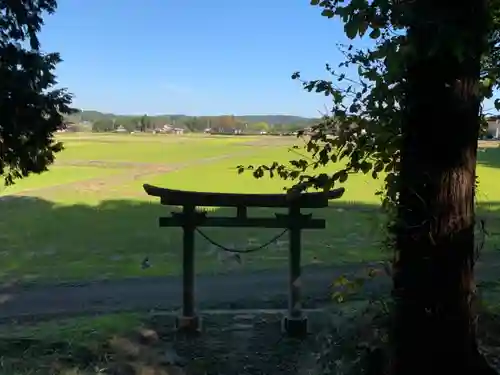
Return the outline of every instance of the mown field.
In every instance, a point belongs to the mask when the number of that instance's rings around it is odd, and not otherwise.
[[[235,192],[280,192],[286,184],[281,180],[267,178],[256,180],[249,174],[238,175],[236,169],[238,164],[255,165],[275,161],[285,161],[298,157],[289,148],[297,139],[257,137],[160,136],[122,135],[66,135],[61,137],[66,147],[48,173],[31,177],[2,190],[0,200],[0,234],[2,246],[0,250],[0,279],[25,281],[50,279],[62,280],[179,274],[181,269],[181,229],[158,228],[158,217],[169,214],[171,210],[145,194],[141,187],[143,183],[188,190]],[[361,175],[349,177],[344,198],[331,203],[330,207],[314,211],[314,216],[327,218],[327,230],[305,231],[303,243],[303,264],[332,264],[377,260],[385,257],[381,244],[384,219],[379,209],[379,200],[374,194],[382,182]],[[248,268],[286,267],[288,238],[282,238],[263,251],[237,257],[219,250],[198,235],[197,240],[197,271],[202,272],[223,272]],[[491,232],[484,251],[492,251],[500,246],[500,190],[497,185],[500,180],[500,148],[481,149],[479,166],[480,186],[478,197],[479,215],[485,218]],[[257,229],[205,229],[205,233],[224,245],[241,249],[258,245],[275,235],[279,230]],[[250,211],[252,215],[273,215],[276,210],[262,209]],[[232,209],[217,209],[211,215],[235,215]],[[145,269],[140,265],[146,256],[152,266]]]

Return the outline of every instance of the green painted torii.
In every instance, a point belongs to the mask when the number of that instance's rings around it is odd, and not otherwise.
[[[301,214],[301,208],[320,208],[327,207],[330,199],[338,199],[344,194],[344,187],[326,192],[303,193],[294,197],[288,194],[243,194],[185,191],[163,188],[145,184],[144,189],[147,194],[159,198],[162,205],[175,206],[183,206],[182,212],[174,213],[169,217],[161,217],[159,221],[160,227],[183,227],[183,301],[182,314],[177,320],[177,328],[182,331],[193,332],[200,330],[200,319],[195,310],[195,298],[194,294],[195,276],[194,264],[195,260],[195,249],[194,238],[196,227],[241,227],[286,228],[289,232],[289,292],[288,313],[283,322],[283,328],[290,336],[299,337],[307,334],[307,317],[303,314],[300,302],[301,298],[301,230],[306,229],[324,229],[326,225],[325,219],[314,219],[311,214]],[[275,214],[275,217],[247,217],[247,207],[278,208],[288,208],[288,214]],[[196,211],[196,207],[235,207],[237,211],[235,217],[208,217],[205,212]]]

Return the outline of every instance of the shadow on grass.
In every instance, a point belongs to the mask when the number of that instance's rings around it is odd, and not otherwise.
[[[97,206],[83,205],[57,205],[49,201],[32,197],[9,196],[0,200],[0,233],[2,244],[0,255],[0,279],[25,281],[41,279],[76,280],[81,279],[176,275],[181,273],[182,247],[182,232],[180,228],[158,228],[158,217],[167,216],[176,208],[165,207],[156,202],[116,200],[104,201]],[[378,206],[333,202],[328,208],[311,211],[314,217],[327,219],[327,228],[323,230],[307,230],[303,231],[302,265],[334,266],[367,262],[385,259],[388,254],[382,250],[382,243],[385,218]],[[204,273],[282,268],[288,267],[288,235],[284,236],[264,250],[240,256],[221,251],[198,235],[196,239],[197,272]],[[245,249],[261,245],[281,231],[280,229],[240,228],[203,228],[203,232],[217,242],[231,248]],[[490,229],[500,228],[500,207],[498,203],[490,202],[478,210],[480,216],[484,216]],[[257,209],[248,211],[250,216],[272,217],[277,209]],[[234,217],[235,209],[218,209],[208,215]],[[498,235],[494,233],[485,250],[498,247]],[[150,261],[143,264],[145,257]]]
[[[4,280],[75,279],[176,275],[181,272],[182,246],[182,232],[180,228],[159,228],[158,221],[159,216],[168,216],[175,208],[165,207],[156,202],[116,200],[103,201],[97,206],[79,204],[75,205],[57,205],[50,201],[32,197],[9,196],[0,200],[0,234],[2,241],[2,248],[0,252],[0,278]],[[327,230],[305,230],[303,237],[303,264],[332,265],[381,259],[380,242],[384,218],[378,207],[337,202],[327,208],[314,211],[313,217],[327,219]],[[218,249],[198,235],[196,239],[197,270],[201,273],[215,273],[228,271],[249,270],[286,267],[288,258],[288,235],[284,236],[264,250],[241,256],[239,261],[229,254]],[[214,240],[228,247],[245,248],[258,246],[279,233],[281,229],[237,228],[204,228],[204,232]],[[273,209],[248,210],[250,216],[272,217],[277,210]],[[235,217],[235,209],[220,209],[208,214]],[[143,268],[141,263],[147,256],[151,267]]]
[[[485,148],[480,148],[478,151],[478,164],[481,164],[488,167],[496,168],[500,168],[500,147],[487,147]]]
[[[111,375],[168,374],[190,374],[194,375],[213,374],[301,374],[318,372],[316,357],[322,349],[322,342],[318,339],[323,330],[331,326],[332,315],[317,311],[310,315],[310,336],[304,340],[292,340],[283,336],[280,328],[281,314],[265,312],[250,314],[204,314],[204,333],[195,337],[182,337],[173,330],[173,318],[163,315],[143,316],[132,319],[117,315],[111,316],[114,322],[128,323],[127,328],[119,323],[102,330],[102,318],[61,320],[56,323],[42,323],[34,327],[26,326],[18,328],[18,333],[1,334],[0,347],[2,354],[0,372],[7,374],[70,374],[87,375],[99,373]]]
[[[157,332],[145,329],[145,316],[140,317],[123,314],[118,314],[107,317],[68,319],[63,319],[56,322],[43,323],[32,326],[16,326],[0,330],[0,349],[2,353],[2,360],[0,364],[0,373],[5,374],[31,374],[35,372],[42,374],[59,374],[88,375],[97,373],[119,375],[153,373],[158,372],[148,372],[153,366],[153,361],[156,368],[161,369],[160,365],[166,365],[161,362],[161,358],[151,345],[159,342]],[[161,366],[167,370],[169,366]]]

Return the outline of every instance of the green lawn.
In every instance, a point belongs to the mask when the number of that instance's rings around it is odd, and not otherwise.
[[[179,189],[199,191],[233,192],[240,193],[278,193],[283,192],[284,188],[292,186],[293,181],[286,181],[275,178],[264,177],[260,179],[255,179],[250,171],[245,172],[239,176],[236,166],[240,164],[247,165],[257,165],[268,164],[275,160],[282,162],[286,162],[298,156],[284,148],[264,150],[255,155],[236,157],[207,165],[194,166],[187,169],[183,169],[151,178],[144,181],[154,185]],[[347,182],[343,185],[338,185],[345,187],[347,191],[341,202],[359,202],[367,204],[377,204],[381,201],[374,193],[382,186],[383,180],[374,180],[370,177],[361,174],[350,176]],[[333,173],[340,168],[337,164],[324,171]],[[199,177],[204,176],[202,186]]]
[[[193,144],[179,148],[184,150],[182,156],[198,146],[207,151],[209,142],[226,142],[236,149],[233,157],[190,166],[170,173],[131,177],[127,181],[117,180],[96,189],[78,188],[78,184],[62,186],[52,193],[49,189],[29,191],[29,197],[11,197],[1,200],[0,235],[3,244],[0,254],[0,279],[73,279],[103,277],[148,276],[180,273],[181,249],[181,229],[158,228],[158,217],[168,215],[173,209],[161,206],[157,200],[142,192],[142,183],[189,190],[236,192],[281,192],[285,183],[277,179],[255,179],[249,174],[238,175],[235,168],[238,164],[255,165],[275,160],[286,161],[296,157],[283,145],[271,147],[249,147],[243,142],[230,142],[231,138],[215,139],[193,138]],[[303,242],[303,264],[336,264],[380,259],[383,255],[380,244],[384,219],[378,208],[379,200],[374,194],[382,182],[363,175],[354,175],[345,184],[346,192],[343,198],[334,202],[327,208],[314,211],[314,217],[327,219],[327,229],[305,231]],[[199,272],[219,272],[249,268],[286,267],[288,237],[282,238],[266,250],[242,256],[240,265],[237,259],[215,249],[201,237],[197,237],[197,268]],[[487,247],[488,252],[500,245],[500,236],[495,229],[500,227],[500,190],[496,187],[500,177],[500,149],[492,149],[480,153],[481,162],[479,166],[480,188],[478,195],[479,215],[486,218],[491,234]],[[118,172],[105,168],[75,167],[55,167],[50,172],[21,181],[16,187],[19,191],[69,182]],[[215,240],[227,246],[243,248],[256,246],[277,234],[280,230],[252,229],[214,229],[204,230]],[[109,156],[115,148],[120,152],[130,140],[121,141],[115,136],[113,143],[107,146]],[[276,209],[256,209],[249,212],[253,215],[272,216]],[[210,215],[235,215],[232,209],[217,209]],[[143,270],[140,266],[142,259],[148,255],[153,267]],[[158,150],[159,145],[149,139],[137,144],[151,143],[150,149]],[[219,145],[219,152],[227,152],[227,147]],[[166,156],[158,151],[157,161]],[[74,160],[82,160],[83,156],[76,154]],[[119,170],[121,177],[128,170]]]
[[[133,162],[164,163],[175,163],[235,152],[238,148],[242,151],[246,150],[240,145],[249,139],[235,137],[231,138],[188,137],[171,135],[144,136],[130,135],[114,136],[92,136],[84,138],[70,137],[60,137],[66,147],[56,158],[57,162],[66,162],[72,160],[128,161]]]

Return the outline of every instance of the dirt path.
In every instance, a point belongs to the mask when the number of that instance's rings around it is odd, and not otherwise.
[[[21,321],[29,321],[67,316],[127,311],[171,310],[180,308],[182,294],[180,277],[159,277],[58,284],[59,285],[41,284],[6,286],[0,289],[0,322]],[[200,309],[243,309],[247,308],[260,309],[272,309],[287,308],[287,270],[266,271],[247,272],[219,275],[206,275],[197,277],[197,302]],[[332,281],[341,274],[362,271],[367,265],[352,264],[338,267],[320,267],[316,266],[304,267],[302,280],[304,308],[320,308],[330,301],[331,291],[330,286]],[[478,279],[482,281],[497,281],[500,269],[500,255],[492,252],[478,262]],[[390,281],[388,277],[381,277],[366,286],[366,293],[385,293],[389,291]]]
[[[130,279],[54,285],[31,285],[8,287],[0,291],[0,322],[12,319],[26,321],[64,316],[123,311],[172,310],[180,308],[182,298],[181,277],[150,278]],[[203,309],[215,308],[219,309],[270,308],[287,308],[287,273],[285,269],[274,271],[262,271],[233,274],[198,276],[196,293],[198,306]],[[325,302],[329,295],[329,286],[333,279],[342,272],[339,268],[335,269],[314,267],[304,269],[303,278],[305,307],[312,308]],[[354,267],[346,267],[343,271],[352,271]]]
[[[210,163],[240,156],[254,154],[257,150],[249,148],[235,152],[182,162],[169,164],[149,163],[109,161],[91,160],[87,161],[77,160],[57,163],[56,165],[65,166],[92,166],[100,168],[128,168],[125,173],[111,174],[108,176],[92,178],[89,179],[37,188],[27,189],[11,194],[14,195],[37,195],[47,193],[54,193],[61,189],[71,188],[81,190],[98,190],[105,191],[107,188],[133,181],[145,176],[153,176],[171,172],[186,168]]]

